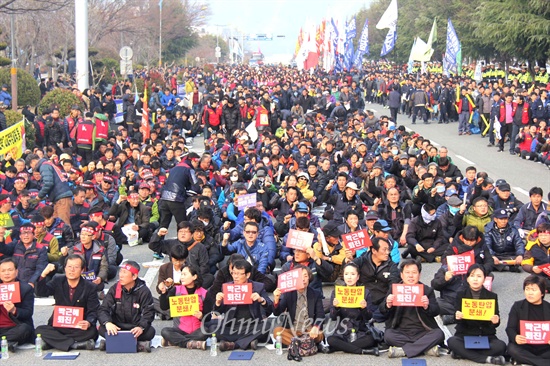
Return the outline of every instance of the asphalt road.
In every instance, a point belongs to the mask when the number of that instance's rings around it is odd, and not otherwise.
[[[442,145],[447,146],[453,159],[462,170],[471,163],[460,158],[470,160],[480,169],[488,172],[492,178],[506,178],[511,184],[520,199],[528,199],[520,195],[535,185],[542,186],[546,193],[550,188],[550,174],[547,168],[535,163],[521,160],[506,153],[497,153],[495,148],[486,148],[487,141],[477,136],[457,136],[457,124],[441,125],[433,124],[427,125],[416,125],[414,130]],[[191,351],[170,347],[165,349],[153,349],[151,354],[115,355],[97,351],[82,351],[77,361],[59,361],[55,364],[64,365],[76,364],[83,365],[151,365],[155,364],[174,365],[191,362],[197,366],[206,365],[211,366],[213,362],[226,362],[230,353],[219,353],[214,361],[207,351]],[[501,323],[497,334],[500,339],[507,341],[505,330],[508,312],[514,302],[523,298],[522,289],[522,281],[526,277],[526,273],[496,273],[493,288],[499,295],[499,301],[501,312]],[[328,355],[321,354],[303,359],[303,364],[330,365],[348,365],[359,362],[367,362],[371,365],[379,366],[386,365],[401,365],[401,359],[389,359],[384,352],[380,357],[352,355],[340,353]],[[145,268],[144,264],[153,261],[151,251],[145,246],[123,247],[124,258],[131,258],[142,264],[140,274],[149,284],[155,297],[156,268]],[[286,362],[286,353],[282,356],[277,356],[274,352],[262,347],[254,355],[252,359],[253,364],[265,365]],[[32,350],[19,350],[9,358],[9,365],[34,365],[48,362],[35,358]],[[449,355],[437,358],[426,357],[428,364],[436,366],[461,365],[473,365],[467,361],[452,360]],[[36,305],[34,319],[36,326],[46,323],[52,312],[52,306]],[[440,265],[435,263],[423,265],[422,281],[429,284]],[[171,326],[173,322],[156,320],[153,324],[159,336],[162,328]],[[203,145],[201,139],[195,139],[194,150],[199,152]],[[378,111],[377,115],[388,113],[377,105],[367,106]],[[408,127],[412,126],[406,118],[399,114],[400,122]],[[168,236],[175,237],[175,224],[173,221]],[[234,365],[251,365],[246,361],[232,361]],[[330,293],[333,286],[326,286],[324,290],[327,297]],[[448,326],[452,334],[454,326]]]

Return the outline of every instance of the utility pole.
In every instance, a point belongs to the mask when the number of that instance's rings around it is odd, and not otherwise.
[[[163,66],[162,65],[162,2],[164,1],[160,0],[159,3],[159,67]]]
[[[76,65],[76,79],[79,90],[82,91],[89,88],[89,62],[88,39],[88,0],[75,0],[75,31]]]
[[[13,12],[10,19],[11,25],[10,23],[11,39],[11,51],[12,63],[10,71],[11,77],[11,93],[12,95],[11,108],[16,111],[18,106],[18,101],[17,94],[18,96],[17,81],[17,70],[16,65],[15,42],[14,36],[15,32],[15,15]]]

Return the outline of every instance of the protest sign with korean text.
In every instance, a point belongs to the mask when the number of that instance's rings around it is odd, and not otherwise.
[[[350,233],[344,234],[341,236],[345,247],[349,250],[354,252],[358,250],[367,248],[373,245],[372,244],[367,229],[362,230]]]
[[[314,234],[312,233],[300,231],[298,230],[290,229],[287,240],[286,245],[287,248],[291,248],[306,251],[307,249],[312,247],[313,237],[314,239]]]
[[[12,282],[8,283],[0,283],[0,304],[5,302],[10,301],[15,304],[21,302],[20,287],[19,282]]]
[[[549,344],[550,340],[550,321],[530,321],[520,320],[520,335],[525,336],[528,344]]]
[[[277,286],[281,291],[281,293],[289,292],[291,291],[300,290],[304,288],[303,277],[303,269],[297,269],[282,273],[278,277],[278,282]]]
[[[495,313],[496,303],[494,299],[462,299],[462,307],[461,311],[464,319],[473,320],[478,320],[489,321]]]
[[[170,310],[170,316],[173,317],[189,316],[192,315],[196,312],[200,311],[199,300],[197,293],[190,295],[172,296],[169,298]]]
[[[53,327],[72,328],[78,328],[77,324],[84,319],[84,308],[80,307],[60,306],[54,306],[53,323]]]
[[[461,275],[466,274],[470,266],[475,263],[474,258],[474,254],[473,250],[471,251],[465,252],[461,254],[455,255],[451,255],[446,257],[448,267],[450,271],[452,271],[454,275]]]
[[[538,266],[543,272],[545,275],[550,277],[550,263],[546,263]]]
[[[253,194],[247,194],[238,196],[237,201],[239,211],[240,210],[242,210],[248,207],[255,207],[256,205],[256,200],[257,194],[255,193],[251,193]]]
[[[338,307],[347,308],[361,308],[360,302],[364,299],[365,294],[363,286],[335,286],[335,297],[339,302]]]
[[[226,305],[241,305],[252,304],[252,298],[251,300],[252,291],[252,284],[248,283],[240,285],[238,284],[229,284],[225,283],[227,284],[223,284],[223,292],[224,296],[223,303]]]
[[[422,302],[422,298],[424,294],[424,289],[423,285],[419,284],[412,285],[398,284],[392,284],[392,294],[394,295],[393,302],[393,306],[405,306],[416,307],[423,306]]]

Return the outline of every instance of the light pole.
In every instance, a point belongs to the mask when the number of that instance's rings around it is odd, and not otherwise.
[[[79,89],[82,91],[89,88],[89,67],[88,36],[88,0],[75,0],[75,31],[76,65],[76,79]]]
[[[17,106],[18,101],[17,94],[18,94],[17,85],[17,70],[16,65],[15,42],[14,38],[15,26],[15,15],[13,12],[10,19],[11,21],[10,27],[11,35],[11,49],[12,65],[10,70],[11,78],[11,87],[12,97],[11,106],[12,110],[17,110],[18,104]]]
[[[163,0],[160,0],[159,3],[159,67],[163,66],[162,65],[162,4]]]

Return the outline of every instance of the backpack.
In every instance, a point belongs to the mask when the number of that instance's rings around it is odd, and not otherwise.
[[[307,333],[299,337],[293,337],[289,346],[287,359],[290,360],[301,361],[303,357],[314,355],[318,352],[318,348],[316,344],[314,339],[309,336]]]

